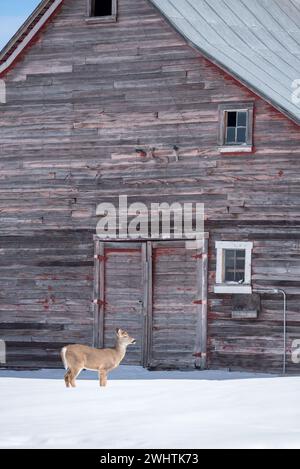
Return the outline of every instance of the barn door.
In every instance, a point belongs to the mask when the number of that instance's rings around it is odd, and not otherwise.
[[[152,367],[172,367],[179,368],[196,366],[204,368],[206,360],[207,310],[207,240],[204,240],[203,249],[187,250],[185,241],[133,242],[103,242],[96,239],[95,258],[95,282],[94,286],[95,304],[94,345],[98,347],[112,347],[115,341],[115,329],[120,327],[126,330],[137,339],[137,344],[130,347],[124,363]]]
[[[164,241],[151,243],[148,247],[148,255],[152,260],[152,276],[151,294],[152,298],[150,326],[149,349],[149,365],[153,367],[190,368],[195,365],[200,368],[204,368],[206,360],[206,340],[207,286],[207,240],[204,240],[203,248],[193,250],[186,248],[186,243],[174,241],[168,242]]]
[[[115,343],[115,328],[123,328],[137,340],[136,346],[132,344],[122,364],[145,365],[145,344],[147,291],[146,284],[146,243],[115,243],[96,241],[95,268],[95,312],[94,343],[96,347],[112,347]]]

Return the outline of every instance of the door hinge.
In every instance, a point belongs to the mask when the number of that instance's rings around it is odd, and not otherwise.
[[[193,357],[198,358],[205,358],[207,357],[207,353],[205,352],[200,352],[193,354]]]
[[[202,253],[200,254],[199,254],[192,256],[192,258],[197,260],[198,259],[202,259],[203,255]]]
[[[198,305],[207,305],[207,300],[195,300],[194,299],[193,304]]]
[[[94,255],[94,259],[96,260],[100,260],[98,261],[103,262],[107,260],[107,257],[103,255]]]
[[[98,299],[94,299],[93,302],[93,304],[100,306],[104,306],[106,304],[105,301]]]

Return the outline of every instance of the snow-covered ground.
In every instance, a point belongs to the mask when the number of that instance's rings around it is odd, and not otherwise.
[[[300,448],[300,377],[291,378],[219,372],[149,372],[140,368],[122,366],[112,374],[107,388],[99,388],[96,373],[82,372],[76,389],[65,389],[63,379],[64,370],[44,370],[33,372],[0,371],[0,448],[157,448]]]

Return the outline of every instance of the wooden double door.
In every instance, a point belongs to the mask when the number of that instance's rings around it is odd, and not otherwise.
[[[206,351],[207,281],[207,240],[204,240],[203,247],[196,249],[187,249],[184,241],[109,242],[95,239],[94,324],[94,347],[110,347],[114,345],[116,328],[124,329],[137,340],[136,345],[130,346],[123,364],[140,365],[146,367],[181,368],[194,366],[205,367]]]

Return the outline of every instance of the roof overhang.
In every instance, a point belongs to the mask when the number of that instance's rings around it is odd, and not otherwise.
[[[0,53],[0,78],[3,77],[30,43],[34,40],[36,36],[57,10],[60,7],[64,0],[43,0],[37,7],[20,28]]]

